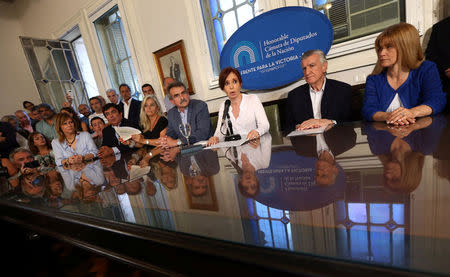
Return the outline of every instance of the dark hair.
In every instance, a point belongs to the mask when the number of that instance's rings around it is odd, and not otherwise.
[[[126,87],[130,90],[131,93],[131,88],[129,87],[130,86],[125,83],[123,83],[119,85],[119,90],[120,92],[121,87],[125,86]]]
[[[186,86],[184,85],[185,84],[179,81],[176,81],[172,83],[168,86],[167,90],[168,96],[169,94],[169,99],[172,99],[172,97],[170,93],[170,90],[175,87],[183,87],[186,91]]]
[[[116,109],[120,114],[119,106],[113,103],[109,103],[105,105],[104,105],[102,109],[103,115],[105,112],[105,111],[111,108],[112,108]]]
[[[45,108],[51,110],[54,114],[55,112],[53,108],[50,104],[44,103],[43,103],[39,105],[39,109],[41,108]]]
[[[64,111],[62,110],[69,112],[72,116],[74,122],[75,128],[78,131],[82,131],[81,121],[77,112],[71,107],[65,107],[61,108],[61,111]]]
[[[23,101],[23,108],[26,108],[26,104],[32,104],[34,107],[34,104],[32,102],[28,101]]]
[[[35,155],[39,154],[39,151],[37,147],[35,146],[34,141],[34,137],[37,135],[42,135],[44,138],[46,142],[46,146],[50,149],[52,149],[51,143],[50,142],[42,133],[38,132],[33,132],[35,133],[31,133],[28,137],[28,145],[31,152]]]
[[[103,119],[103,118],[96,116],[97,117],[93,117],[91,120],[91,127],[94,120],[101,120],[104,124],[105,122]]]
[[[221,72],[219,76],[219,88],[220,86],[221,90],[224,90],[225,83],[226,79],[230,73],[234,73],[237,77],[240,83],[241,84],[242,84],[242,80],[240,72],[236,69],[231,67],[225,67]]]
[[[151,85],[147,83],[143,84],[141,88],[143,89],[145,87],[149,87],[153,90],[154,90],[152,86],[153,85]]]
[[[96,96],[89,98],[89,103],[90,105],[90,101],[96,99],[94,100],[98,100],[101,104],[103,102]]]
[[[32,109],[31,111],[34,112],[32,111],[39,110],[39,106],[41,105],[36,105],[38,106],[35,105]]]

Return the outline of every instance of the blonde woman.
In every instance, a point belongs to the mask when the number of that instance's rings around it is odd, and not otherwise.
[[[74,121],[72,117],[65,113],[61,113],[56,116],[55,127],[58,137],[51,141],[56,163],[58,166],[62,165],[67,166],[71,164],[81,163],[82,161],[92,159],[97,153],[97,148],[91,136],[88,132],[77,132]]]
[[[436,65],[430,61],[425,61],[417,29],[413,25],[406,23],[399,23],[388,28],[379,35],[375,42],[375,48],[377,52],[378,60],[372,73],[367,79],[365,90],[365,98],[362,112],[365,119],[369,121],[384,121],[389,124],[404,125],[415,123],[416,118],[438,113],[444,109],[446,102],[446,96],[442,89],[442,85]]]

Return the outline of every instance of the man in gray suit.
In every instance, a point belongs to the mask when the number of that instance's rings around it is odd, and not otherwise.
[[[180,123],[189,123],[191,128],[189,139],[189,143],[194,143],[199,141],[206,140],[213,135],[212,125],[210,120],[208,108],[206,103],[200,100],[193,99],[191,100],[185,85],[181,82],[175,81],[168,88],[170,101],[176,106],[172,108],[167,112],[168,122],[168,129],[165,137],[161,138],[161,145],[164,147],[172,147],[188,143],[181,133],[179,127]]]

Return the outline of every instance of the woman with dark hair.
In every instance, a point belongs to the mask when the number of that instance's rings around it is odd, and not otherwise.
[[[65,113],[71,116],[74,121],[77,131],[80,131],[89,132],[89,129],[86,123],[80,120],[78,113],[71,107],[63,107],[60,112],[63,113]]]
[[[53,168],[56,166],[54,154],[52,148],[50,141],[46,139],[44,135],[38,132],[30,134],[28,138],[28,143],[30,151],[35,155],[34,159],[38,161],[43,168]]]
[[[242,83],[242,79],[239,71],[231,67],[227,67],[220,72],[219,79],[219,86],[226,94],[228,98],[220,107],[218,118],[222,120],[225,110],[225,106],[229,106],[227,116],[232,124],[234,134],[238,134],[249,139],[254,139],[259,137],[269,131],[270,125],[261,102],[257,95],[243,94],[241,91]],[[218,123],[214,136],[209,139],[208,145],[213,145],[224,139],[226,132],[226,125]],[[229,105],[225,103],[231,103]]]
[[[97,153],[97,148],[91,136],[88,132],[80,132],[76,130],[74,121],[72,117],[66,113],[61,113],[56,116],[55,128],[58,136],[59,137],[52,140],[52,147],[54,152],[56,164],[59,166],[62,165],[67,166],[71,164],[77,164],[94,157]]]
[[[418,31],[413,25],[403,22],[389,27],[378,36],[375,42],[375,48],[378,56],[378,60],[372,73],[367,79],[365,89],[365,97],[362,112],[365,119],[369,121],[384,121],[389,124],[400,125],[407,125],[415,122],[416,118],[438,113],[444,109],[446,102],[446,97],[442,89],[442,85],[436,65],[430,61],[425,62]]]
[[[28,101],[23,101],[23,108],[30,112],[31,113],[34,106],[35,106],[32,102]]]

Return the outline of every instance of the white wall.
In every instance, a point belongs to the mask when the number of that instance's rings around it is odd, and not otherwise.
[[[24,34],[18,19],[14,5],[9,3],[0,2],[0,58],[2,66],[0,66],[0,82],[2,85],[0,91],[0,116],[8,114],[12,114],[18,109],[23,109],[22,103],[25,99],[39,104],[40,99],[35,85],[19,39],[19,35]]]

